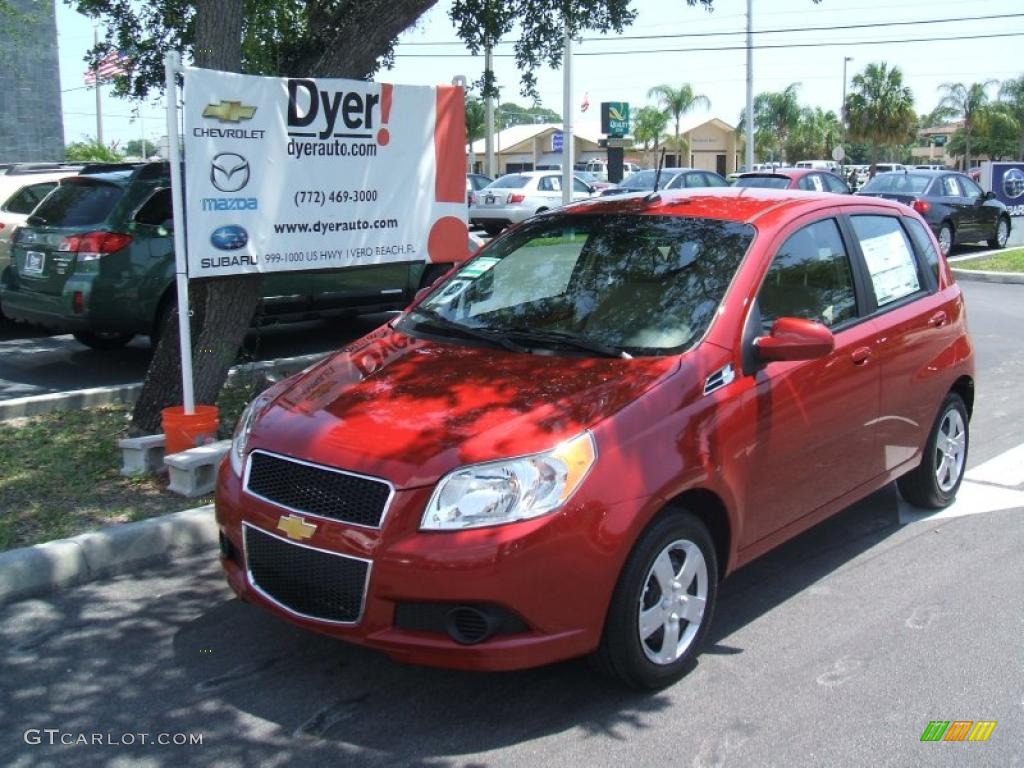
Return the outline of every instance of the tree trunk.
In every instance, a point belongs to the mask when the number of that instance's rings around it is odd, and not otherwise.
[[[294,53],[289,63],[282,64],[282,75],[362,78],[374,71],[379,57],[387,53],[392,42],[434,4],[437,0],[350,0],[339,5],[322,1],[309,3],[309,22],[311,29],[320,30],[321,46]],[[210,279],[190,284],[190,306],[192,311],[194,382],[196,403],[214,404],[247,331],[262,294],[262,275],[252,275]],[[161,409],[182,403],[181,363],[176,311],[169,314],[133,412],[129,433],[136,435],[157,433],[161,428]],[[195,65],[230,72],[241,71],[242,0],[199,0],[196,11]]]

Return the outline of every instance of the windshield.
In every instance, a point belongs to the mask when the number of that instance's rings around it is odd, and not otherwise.
[[[29,219],[29,225],[42,224],[53,226],[70,226],[95,225],[104,222],[125,192],[122,187],[106,183],[93,181],[77,181],[62,184],[42,201]]]
[[[753,176],[741,177],[736,180],[734,186],[739,187],[769,188],[778,189],[784,189],[788,187],[790,183],[790,178],[783,176],[776,176],[767,175],[763,176]]]
[[[553,215],[523,225],[491,243],[399,322],[399,330],[432,333],[480,342],[482,331],[532,351],[540,347],[579,354],[581,350],[622,356],[673,354],[695,343],[705,333],[755,232],[751,226],[734,222],[664,215],[609,214],[601,215]]]
[[[915,195],[923,194],[931,180],[930,176],[897,172],[877,175],[866,184],[860,191],[866,193],[885,193]]]
[[[657,170],[647,170],[637,172],[624,179],[621,183],[622,188],[637,190],[653,190],[654,186],[655,178],[657,174]],[[667,181],[672,177],[663,170],[659,182],[659,186],[663,187]]]

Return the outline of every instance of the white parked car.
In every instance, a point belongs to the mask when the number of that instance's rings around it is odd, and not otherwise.
[[[489,235],[495,235],[508,225],[518,223],[539,213],[562,206],[562,177],[560,173],[551,171],[529,171],[501,176],[475,195],[469,211],[469,218],[472,225],[482,227]],[[573,202],[596,195],[596,188],[574,175]]]
[[[78,174],[78,168],[63,170],[21,170],[16,166],[0,176],[0,273],[10,262],[10,242],[14,230],[23,223],[38,204],[50,191],[56,187],[61,179]]]

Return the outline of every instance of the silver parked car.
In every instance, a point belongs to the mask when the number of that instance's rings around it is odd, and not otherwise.
[[[528,171],[502,176],[475,194],[469,212],[470,224],[483,228],[489,235],[496,235],[506,226],[520,222],[539,213],[562,206],[562,177],[559,171]],[[574,175],[573,202],[596,195],[596,188]]]

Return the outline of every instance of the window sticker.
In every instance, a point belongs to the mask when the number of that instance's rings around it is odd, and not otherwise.
[[[879,307],[915,292],[921,288],[913,256],[909,251],[901,232],[897,230],[882,234],[860,241],[861,246],[872,281]]]

